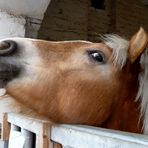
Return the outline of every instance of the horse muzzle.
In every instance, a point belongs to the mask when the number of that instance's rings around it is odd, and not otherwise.
[[[17,51],[17,43],[15,41],[9,40],[5,40],[7,41],[2,41],[0,44],[0,56],[8,56],[14,52],[15,52],[16,49]]]
[[[12,59],[15,59],[15,53],[17,50],[17,43],[15,41],[9,40],[4,40],[6,41],[1,41],[0,44],[0,87],[2,87],[9,81],[18,75],[20,70],[19,66],[14,62],[12,61],[16,61]]]

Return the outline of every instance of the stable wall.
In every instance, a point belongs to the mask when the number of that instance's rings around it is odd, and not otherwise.
[[[11,15],[10,15],[5,12],[0,12],[0,39],[2,39],[8,37],[24,37],[25,35],[25,28],[26,20],[22,17],[18,17]]]
[[[0,0],[0,20],[1,18],[0,25],[0,40],[1,38],[12,37],[27,37],[36,38],[37,36],[37,34],[45,12],[50,2],[50,0],[8,0]]]
[[[116,32],[122,35],[129,37],[133,34],[138,30],[140,26],[143,26],[148,32],[148,5],[145,5],[145,3],[143,3],[143,0],[117,0],[116,5]]]
[[[110,33],[118,33],[118,34],[128,38],[129,37],[138,30],[141,25],[148,31],[148,7],[143,1],[145,0],[110,0],[106,0],[104,4],[105,7],[101,9],[96,9],[91,6],[90,0],[76,0],[78,1],[70,0],[51,0],[51,3],[48,8],[45,15],[38,37],[43,39],[50,40],[71,40],[80,39],[94,41],[99,41],[99,34]]]

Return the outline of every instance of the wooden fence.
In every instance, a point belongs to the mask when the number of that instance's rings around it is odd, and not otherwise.
[[[139,148],[148,148],[148,136],[144,135],[130,133],[117,131],[94,127],[81,125],[66,125],[62,124],[58,125],[57,124],[53,125],[47,121],[37,120],[39,119],[33,119],[27,116],[20,114],[11,113],[9,114],[5,114],[1,115],[0,121],[1,125],[1,133],[0,148],[59,148],[63,147],[64,148],[132,148],[130,147]]]

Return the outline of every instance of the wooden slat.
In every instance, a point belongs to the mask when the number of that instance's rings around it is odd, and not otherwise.
[[[62,148],[62,145],[58,143],[54,142],[53,143],[53,148]]]
[[[49,148],[49,141],[50,137],[49,136],[51,135],[48,135],[50,130],[50,125],[49,121],[36,119],[32,118],[29,117],[21,114],[11,113],[9,113],[8,116],[8,122],[17,126],[23,129],[27,130],[36,134],[36,148]]]
[[[9,140],[10,129],[10,125],[7,120],[8,118],[8,117],[7,113],[5,113],[0,116],[3,117],[3,119],[1,125],[1,140]]]
[[[12,123],[22,128],[30,131],[37,134],[38,136],[40,133],[40,132],[44,126],[42,126],[47,124],[49,127],[50,123],[49,122],[45,120],[41,120],[33,118],[30,117],[22,114],[13,113],[9,113],[8,116],[8,122],[11,123]]]
[[[50,138],[48,134],[49,128],[50,128],[49,124],[44,123],[42,126],[43,126],[41,130],[40,129],[40,134],[36,135],[37,136],[36,139],[37,143],[36,144],[37,148],[49,148],[49,144],[48,141],[49,143],[49,138]]]
[[[35,119],[24,115],[12,113],[11,112],[8,116],[8,122],[17,126],[24,130],[28,130],[28,132],[32,132],[36,134],[36,148],[60,148],[64,147],[79,148],[91,148],[89,147],[98,148],[128,148],[132,148],[130,147],[139,148],[147,148],[148,146],[148,136],[145,135],[135,134],[123,132],[112,130],[110,130],[99,128],[89,126],[79,125],[52,125],[47,121]]]

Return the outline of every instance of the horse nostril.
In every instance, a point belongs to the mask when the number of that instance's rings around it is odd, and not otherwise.
[[[6,56],[10,54],[16,50],[17,48],[17,43],[14,41],[10,40],[7,40],[0,42],[0,56]]]

